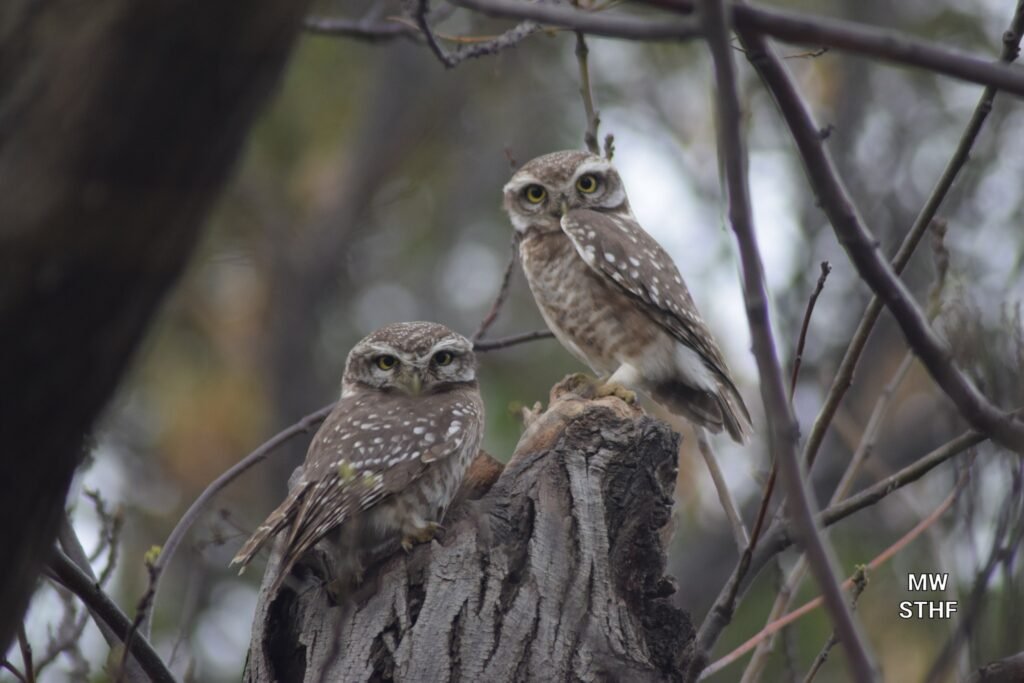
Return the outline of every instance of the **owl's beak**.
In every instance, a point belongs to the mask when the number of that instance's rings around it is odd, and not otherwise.
[[[407,394],[414,396],[419,395],[422,391],[422,378],[418,371],[414,370],[410,372],[404,373],[400,380],[400,381]]]
[[[564,217],[568,210],[568,203],[566,198],[562,197],[560,204],[560,211],[559,218]]]

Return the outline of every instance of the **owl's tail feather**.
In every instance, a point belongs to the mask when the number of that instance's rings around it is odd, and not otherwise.
[[[679,381],[670,381],[657,384],[651,391],[653,398],[674,413],[678,414],[714,433],[719,433],[724,428],[737,443],[744,444],[748,441],[751,428],[751,421],[744,403],[737,390],[731,385],[721,386],[718,394],[696,388]]]
[[[290,496],[286,501],[271,513],[246,542],[231,561],[229,566],[240,565],[239,574],[243,573],[246,567],[267,542],[275,537],[290,524],[295,514],[294,502]]]

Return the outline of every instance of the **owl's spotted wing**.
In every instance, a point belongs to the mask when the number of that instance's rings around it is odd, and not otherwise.
[[[474,401],[455,393],[448,395],[438,395],[428,402],[395,395],[383,398],[379,395],[343,398],[318,431],[311,445],[302,474],[295,488],[239,552],[233,563],[247,564],[268,538],[290,526],[280,573],[282,579],[297,560],[326,534],[352,516],[362,513],[388,497],[402,491],[425,473],[432,463],[454,455],[478,438],[481,407]]]
[[[350,407],[344,399],[320,429],[311,447],[317,453],[307,456],[307,469],[302,478],[306,491],[291,531],[288,543],[289,552],[298,558],[328,532],[353,515],[369,509],[388,496],[401,492],[421,477],[432,463],[456,455],[474,436],[473,431],[480,416],[476,403],[456,396],[437,395],[432,401],[412,400],[406,397],[395,397],[390,401],[382,401],[379,396],[353,399]]]
[[[739,393],[729,376],[726,363],[710,332],[698,314],[691,296],[675,264],[657,241],[641,228],[632,215],[607,214],[585,209],[570,210],[562,219],[561,225],[583,261],[606,281],[632,297],[647,315],[680,342],[697,353],[705,365],[713,374],[728,395],[729,404],[734,404],[748,425],[750,419]]]
[[[562,228],[573,243],[581,258],[597,273],[640,302],[647,313],[681,342],[698,353],[709,368],[720,375],[725,365],[724,360],[703,320],[695,313],[696,307],[675,264],[657,241],[641,228],[632,216],[608,214],[585,209],[568,211],[561,221]]]

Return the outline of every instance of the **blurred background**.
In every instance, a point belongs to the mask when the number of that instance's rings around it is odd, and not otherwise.
[[[512,233],[499,202],[512,165],[550,151],[581,147],[584,120],[571,32],[534,34],[518,47],[446,70],[423,45],[407,39],[378,43],[311,35],[303,37],[278,94],[260,122],[187,273],[169,299],[100,427],[68,503],[87,551],[103,546],[115,526],[118,557],[107,589],[129,614],[147,586],[143,555],[164,540],[185,509],[213,479],[270,436],[337,397],[345,355],[357,339],[386,322],[429,318],[471,335],[497,293]],[[759,435],[747,449],[716,439],[729,484],[750,521],[770,464],[733,240],[725,222],[718,175],[710,62],[702,43],[648,45],[590,38],[591,70],[604,133],[615,134],[616,160],[640,223],[674,256],[753,410]],[[820,122],[829,126],[828,146],[885,254],[895,250],[949,158],[981,92],[979,87],[846,55],[780,46]],[[1005,409],[1022,405],[1021,263],[1024,252],[1024,106],[1002,95],[940,214],[949,226],[941,248],[950,259],[935,321],[984,392]],[[833,268],[811,320],[794,406],[806,435],[869,297],[810,193],[791,140],[755,75],[737,52],[750,150],[750,184],[780,353],[789,374],[805,305],[825,259]],[[284,495],[288,476],[304,455],[309,436],[295,440],[228,488],[194,530],[170,567],[155,612],[153,642],[179,675],[195,681],[237,681],[243,666],[261,565],[239,579],[226,565],[243,540]],[[1021,460],[986,444],[977,449],[970,481],[953,510],[876,573],[857,607],[889,680],[920,680],[957,622],[898,619],[908,572],[949,572],[947,600],[965,600],[993,545],[999,515],[1020,515]],[[709,477],[685,430],[669,570],[680,582],[676,600],[699,624],[738,556]],[[933,0],[839,0],[777,4],[893,28],[995,58],[1014,2]],[[583,370],[555,341],[545,340],[481,355],[482,381],[489,416],[485,450],[506,461],[521,431],[514,409],[541,399],[564,374]],[[966,429],[919,365],[913,364],[894,392],[858,488],[900,468]],[[826,501],[862,437],[873,407],[904,358],[906,347],[892,319],[883,313],[813,471],[818,498]],[[834,529],[832,537],[848,575],[903,535],[947,496],[969,457],[964,455]],[[987,578],[987,599],[954,672],[1024,649],[1024,576],[1012,553]],[[763,680],[800,680],[830,632],[821,610],[799,621],[776,645]],[[764,570],[712,656],[713,661],[761,629],[779,583],[779,569]],[[41,680],[102,679],[106,645],[88,622],[77,653],[61,655]],[[517,267],[507,302],[490,334],[492,338],[544,327]],[[34,598],[26,630],[37,651],[60,633],[66,603],[47,585]],[[937,276],[930,236],[917,251],[904,278],[925,305]],[[457,12],[436,28],[444,35],[492,35],[512,25]],[[319,4],[317,15],[359,18],[369,3]],[[840,647],[815,680],[847,681]],[[742,662],[710,680],[740,680]],[[806,581],[796,604],[817,594]]]

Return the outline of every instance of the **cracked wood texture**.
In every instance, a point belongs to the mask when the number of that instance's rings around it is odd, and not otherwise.
[[[308,0],[100,0],[85,3],[66,0],[3,0],[0,4],[0,258],[0,442],[0,549],[0,653],[6,651],[27,605],[42,563],[55,540],[72,476],[82,456],[88,431],[110,396],[163,297],[181,272],[196,242],[205,217],[236,160],[250,126],[277,81],[298,34]]]
[[[406,554],[388,549],[355,595],[335,606],[316,577],[284,586],[276,596],[268,593],[278,554],[272,553],[258,601],[245,680],[250,683],[340,681],[679,681],[692,655],[694,632],[687,614],[670,603],[676,584],[666,576],[664,544],[669,536],[679,438],[671,429],[613,397],[591,399],[592,388],[572,378],[553,388],[549,410],[528,415],[529,425],[505,470],[483,453],[477,458],[445,523],[445,535]]]

